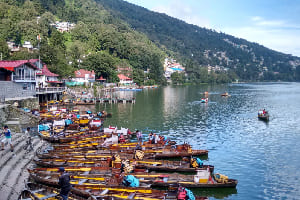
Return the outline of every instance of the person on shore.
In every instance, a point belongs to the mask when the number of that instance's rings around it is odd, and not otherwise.
[[[31,137],[30,134],[30,127],[27,127],[26,131],[25,132],[25,138],[30,138]]]
[[[69,193],[72,187],[71,183],[70,185],[70,180],[71,178],[69,174],[64,171],[66,170],[62,167],[60,167],[58,171],[59,171],[60,175],[59,180],[59,186],[61,190],[60,191],[60,196],[61,196],[63,200],[67,200],[68,198]]]
[[[136,136],[138,140],[138,143],[141,144],[142,142],[142,131],[141,133],[138,129],[136,132]]]
[[[26,131],[25,132],[25,136],[24,134],[27,146],[26,149],[29,147],[32,151],[34,149],[32,143],[32,139],[30,134],[31,130],[30,132],[30,127],[27,127]]]
[[[6,142],[10,144],[11,148],[11,152],[13,152],[13,147],[11,139],[11,132],[7,125],[5,125],[3,129],[4,129],[3,134],[4,132],[5,138],[1,141],[2,147],[1,151],[2,150],[4,150],[4,146]]]

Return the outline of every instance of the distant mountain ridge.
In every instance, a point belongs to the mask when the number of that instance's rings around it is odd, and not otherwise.
[[[300,65],[300,58],[298,57],[278,52],[267,48],[261,45],[237,38],[224,33],[219,33],[215,31],[188,24],[182,21],[166,15],[150,11],[147,9],[129,3],[122,0],[95,0],[112,12],[114,16],[120,18],[128,23],[132,28],[145,34],[156,44],[161,48],[165,48],[172,51],[187,67],[188,72],[192,73],[197,71],[195,66],[217,66],[223,68],[232,70],[237,74],[239,78],[246,80],[274,80],[278,79],[287,80],[294,80],[300,78],[294,74],[299,73],[296,67]],[[194,64],[192,68],[190,62]]]

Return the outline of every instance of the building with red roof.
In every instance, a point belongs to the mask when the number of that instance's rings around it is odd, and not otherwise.
[[[118,78],[120,79],[119,83],[125,85],[134,83],[132,82],[134,81],[130,78],[122,74],[118,74]]]
[[[48,68],[47,65],[44,64],[42,69],[40,70],[36,73],[37,79],[37,86],[43,88],[45,86],[56,86],[62,84],[62,82],[58,80],[58,76],[60,75],[51,72]]]
[[[74,72],[75,76],[72,80],[75,82],[87,83],[91,82],[95,82],[95,74],[94,70],[90,71],[84,69],[80,69]]]
[[[33,59],[34,60],[19,60],[9,61],[3,60],[5,61],[0,61],[0,81],[12,81],[16,83],[21,84],[23,88],[23,90],[35,90],[36,82],[36,72],[39,68],[34,64],[37,61]]]

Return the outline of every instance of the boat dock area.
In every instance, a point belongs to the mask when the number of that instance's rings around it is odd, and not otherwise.
[[[95,104],[96,102],[103,103],[107,103],[111,104],[116,103],[135,103],[136,101],[135,97],[128,97],[124,98],[120,97],[114,97],[112,94],[112,92],[116,90],[112,89],[108,92],[105,92],[104,95],[102,95],[96,96],[92,95],[92,91],[87,90],[85,91],[79,91],[73,90],[68,88],[66,91],[66,94],[68,94],[69,98],[65,98],[64,103],[65,104],[78,105]]]
[[[135,103],[136,99],[134,98],[129,99],[121,98],[95,98],[96,100],[96,102],[105,103]]]

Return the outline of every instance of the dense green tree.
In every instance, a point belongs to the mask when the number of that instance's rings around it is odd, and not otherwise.
[[[89,55],[84,61],[83,65],[87,67],[87,69],[92,70],[94,70],[97,77],[103,76],[105,78],[113,82],[117,82],[119,81],[117,76],[115,64],[116,64],[116,59],[108,53],[103,51],[104,52],[100,52],[93,54]]]
[[[31,52],[30,53],[27,49],[23,49],[19,51],[14,53],[9,59],[10,60],[26,60],[34,58],[37,59],[38,57],[38,53],[37,51]]]
[[[133,72],[133,81],[139,85],[139,86],[144,84],[144,78],[145,80],[144,71],[140,69],[134,69]]]
[[[66,47],[65,46],[63,34],[56,30],[54,31],[53,31],[50,38],[49,39],[49,44],[53,47],[61,49],[63,51],[64,51]]]
[[[184,73],[181,73],[175,72],[171,74],[171,79],[173,84],[177,85],[178,84],[183,84],[185,81],[185,77]]]
[[[5,60],[9,58],[9,52],[10,52],[7,44],[5,40],[1,39],[0,40],[0,55],[3,60]]]

